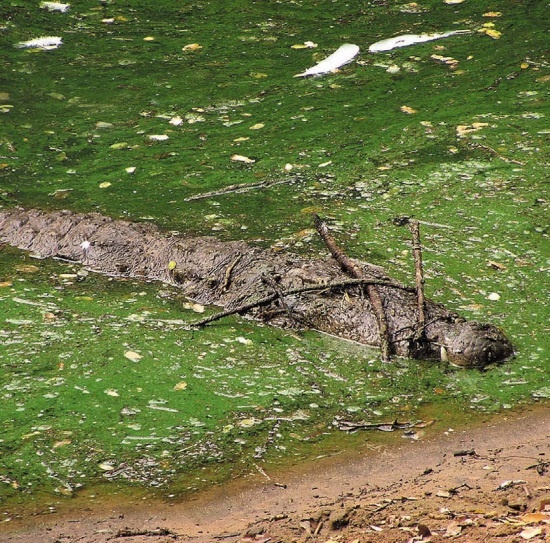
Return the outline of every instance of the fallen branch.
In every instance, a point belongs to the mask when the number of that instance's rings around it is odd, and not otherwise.
[[[365,274],[353,260],[348,257],[338,245],[330,233],[327,226],[317,214],[314,214],[314,224],[319,234],[332,255],[339,264],[343,271],[349,275],[358,279],[365,279]],[[376,316],[378,325],[382,359],[389,362],[391,355],[390,339],[387,321],[381,296],[375,285],[371,283],[366,283],[366,291]]]
[[[422,249],[420,239],[420,233],[419,222],[416,220],[410,220],[408,225],[412,235],[412,247],[415,266],[415,280],[417,297],[418,325],[415,336],[415,340],[419,340],[425,335],[426,315],[424,288],[424,281],[422,257]]]
[[[171,536],[177,538],[178,534],[175,533],[170,530],[163,528],[159,528],[151,530],[134,530],[127,528],[118,531],[111,539],[130,537],[144,536],[149,537],[167,536]]]
[[[350,279],[352,280],[343,281],[320,285],[313,285],[292,289],[285,291],[278,291],[253,302],[241,305],[237,307],[216,313],[197,322],[191,323],[192,327],[202,327],[210,323],[235,314],[246,313],[252,309],[266,305],[279,298],[303,293],[327,290],[357,286],[382,285],[394,286],[392,282],[388,281],[373,279]],[[411,289],[407,287],[398,287],[404,290],[410,291]]]
[[[391,432],[396,430],[412,428],[421,423],[417,422],[399,422],[397,419],[388,423],[377,423],[357,422],[341,420],[335,420],[334,424],[336,425],[338,429],[349,432],[361,429],[362,430],[377,430],[387,432]]]

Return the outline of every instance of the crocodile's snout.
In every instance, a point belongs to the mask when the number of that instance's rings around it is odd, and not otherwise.
[[[464,367],[482,368],[489,364],[502,362],[513,355],[513,346],[504,334],[498,327],[488,324],[482,324],[472,321],[463,323],[451,335],[445,338],[444,350],[447,360],[452,364]]]

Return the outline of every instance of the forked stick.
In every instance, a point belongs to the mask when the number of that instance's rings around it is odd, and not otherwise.
[[[314,214],[314,223],[317,231],[332,255],[345,273],[357,279],[365,279],[365,275],[356,263],[345,254],[341,248],[337,245],[326,224],[317,214]],[[391,354],[391,350],[387,320],[383,306],[383,302],[378,289],[373,283],[366,284],[366,291],[377,319],[379,330],[379,335],[382,358],[385,361],[389,361]]]

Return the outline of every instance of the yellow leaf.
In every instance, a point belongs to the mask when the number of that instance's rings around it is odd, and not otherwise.
[[[400,110],[404,113],[409,114],[416,114],[418,111],[415,109],[409,106],[408,106],[404,105],[406,106],[401,106]]]
[[[243,428],[249,428],[253,426],[260,421],[254,418],[248,418],[240,421],[239,420],[238,426],[242,427]]]
[[[109,182],[103,182],[99,184],[99,188],[107,188],[111,186],[111,183]]]
[[[262,123],[259,123],[255,124],[248,128],[251,130],[258,130],[264,127],[266,125]]]
[[[237,154],[235,154],[230,157],[232,161],[241,162],[249,164],[255,163],[255,160],[245,156]]]
[[[174,391],[178,391],[185,390],[187,387],[187,383],[183,381],[178,383],[174,386]]]
[[[489,17],[494,18],[503,16],[501,12],[494,12],[490,11],[492,12],[487,12],[482,15],[485,17]]]
[[[200,44],[196,43],[190,43],[192,44],[188,44],[182,48],[182,51],[187,52],[193,52],[202,49],[202,47]]]
[[[151,36],[146,36],[148,37],[143,38],[144,41],[151,42],[155,40],[155,38]]]
[[[170,261],[168,265],[168,269],[171,271],[175,269],[177,266],[177,264],[174,260]]]
[[[487,35],[494,39],[498,39],[501,37],[502,33],[496,30],[492,29],[487,29],[485,33]]]
[[[71,443],[71,440],[65,439],[67,440],[62,440],[55,443],[54,444],[52,447],[54,449],[58,449],[56,448],[62,447]]]

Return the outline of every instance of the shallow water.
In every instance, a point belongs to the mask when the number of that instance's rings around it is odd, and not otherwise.
[[[546,159],[548,66],[543,57],[543,3],[424,2],[420,4],[320,2],[78,2],[65,13],[49,12],[21,0],[8,0],[0,5],[0,42],[4,51],[0,91],[0,204],[89,211],[153,222],[168,229],[238,239],[312,255],[326,254],[312,229],[311,211],[325,215],[349,254],[385,266],[391,274],[410,284],[413,266],[407,232],[391,224],[395,216],[413,215],[422,221],[428,295],[471,318],[503,325],[517,349],[517,358],[486,373],[455,371],[445,365],[401,360],[385,366],[376,352],[312,333],[294,335],[235,318],[194,334],[184,328],[187,321],[199,317],[175,292],[160,285],[123,282],[78,273],[78,266],[37,260],[6,248],[0,253],[0,338],[3,495],[27,497],[45,489],[66,497],[101,480],[183,492],[256,469],[253,464],[289,462],[354,443],[332,425],[336,417],[374,421],[417,418],[424,408],[443,422],[451,411],[494,412],[548,397],[547,280],[548,252]],[[367,52],[370,43],[399,34],[450,30],[468,28],[472,33],[374,55]],[[361,47],[358,59],[338,72],[317,78],[292,78],[348,41]],[[232,185],[276,180],[284,183],[190,201],[185,199]],[[16,48],[16,43],[47,35],[63,37],[60,48],[46,51]],[[482,32],[483,28],[502,33],[498,39]],[[312,40],[318,47],[292,48]],[[231,160],[237,154],[255,162]]]

